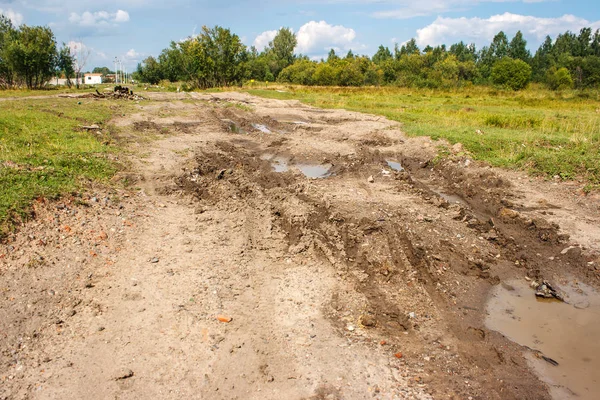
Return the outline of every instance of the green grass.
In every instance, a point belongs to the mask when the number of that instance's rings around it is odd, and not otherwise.
[[[0,194],[0,232],[10,228],[13,222],[25,216],[33,200],[39,197],[53,197],[76,190],[86,183],[105,180],[114,174],[116,167],[107,155],[116,151],[116,147],[110,145],[110,127],[103,126],[116,113],[122,113],[130,105],[111,101],[80,101],[76,99],[30,99],[26,101],[0,101]],[[103,134],[99,135],[92,132],[81,131],[79,125],[100,124],[103,128]]]
[[[429,136],[435,139],[444,138],[452,144],[459,142],[477,159],[486,161],[495,166],[523,169],[535,174],[551,176],[558,175],[564,179],[578,179],[591,184],[600,184],[600,91],[578,92],[553,92],[537,87],[520,92],[500,91],[484,87],[463,88],[452,91],[397,88],[317,88],[287,86],[284,93],[273,90],[247,90],[251,94],[270,98],[285,99],[296,99],[321,108],[341,108],[380,115],[402,123],[403,129],[408,136]]]

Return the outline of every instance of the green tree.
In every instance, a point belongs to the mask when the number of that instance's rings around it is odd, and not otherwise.
[[[491,79],[494,84],[512,90],[520,90],[526,87],[531,77],[531,67],[525,62],[521,60],[517,60],[507,57],[505,57],[494,64],[491,73]]]
[[[553,63],[554,63],[552,53],[553,46],[552,39],[548,36],[546,36],[545,40],[536,52],[533,58],[531,63],[533,72],[532,79],[537,82],[542,82],[546,77],[548,71]]]
[[[163,78],[160,66],[156,59],[150,55],[138,65],[137,68],[138,79],[143,82],[149,83],[154,85],[159,83]]]
[[[380,45],[377,52],[373,55],[372,60],[374,63],[378,65],[383,63],[384,62],[392,59],[392,54],[389,49],[389,48],[385,47],[382,45]]]
[[[329,63],[321,62],[317,66],[313,75],[313,81],[315,85],[324,86],[332,86],[337,84],[336,79],[336,71]]]
[[[8,63],[14,72],[22,78],[28,88],[33,89],[41,88],[47,83],[54,73],[57,60],[56,42],[53,33],[50,28],[41,26],[33,27],[22,25],[19,29],[15,40],[8,44],[6,53]]]
[[[184,69],[183,56],[179,43],[172,41],[169,48],[163,49],[158,58],[163,78],[173,82],[187,79]]]
[[[279,75],[277,81],[285,83],[290,83],[304,85],[313,85],[313,75],[316,69],[316,64],[309,60],[304,59],[300,59],[293,64],[283,69]]]
[[[330,49],[329,54],[328,52],[327,62],[333,64],[337,62],[340,58],[339,57],[336,53],[334,49],[332,49],[334,48]]]
[[[294,33],[288,28],[281,28],[277,33],[274,38],[269,44],[266,51],[271,61],[270,65],[272,74],[276,78],[280,71],[292,64],[295,60],[294,50],[297,45],[297,39]]]
[[[70,88],[72,84],[71,79],[74,75],[75,71],[74,64],[74,59],[71,53],[71,50],[69,46],[63,43],[63,45],[58,53],[57,64],[57,70],[65,75],[67,82],[67,84]]]
[[[92,73],[98,73],[103,75],[104,76],[116,73],[113,71],[111,71],[109,67],[103,66],[105,67],[95,67],[92,71]]]
[[[462,62],[473,61],[474,63],[477,59],[477,54],[475,44],[471,44],[467,45],[462,41],[461,42],[454,44],[450,46],[449,53],[457,57],[457,61]]]
[[[511,41],[508,47],[507,55],[514,59],[519,59],[525,62],[530,63],[531,59],[531,54],[527,48],[527,42],[524,38],[520,30],[519,30]]]
[[[8,46],[14,41],[17,32],[8,18],[1,14],[0,15],[0,88],[6,88],[13,85],[14,75],[8,59]]]

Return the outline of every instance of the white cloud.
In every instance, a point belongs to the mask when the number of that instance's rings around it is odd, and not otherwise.
[[[135,59],[139,57],[141,55],[133,49],[131,49],[126,53],[125,57],[129,59]]]
[[[438,17],[432,24],[417,30],[416,41],[420,46],[431,45],[449,44],[462,40],[466,42],[473,42],[480,45],[489,43],[498,32],[502,30],[509,36],[515,35],[516,31],[521,30],[526,38],[533,39],[538,42],[543,40],[546,35],[555,36],[568,30],[577,32],[584,27],[600,28],[600,21],[591,22],[585,19],[570,15],[554,18],[545,18],[507,13],[496,15],[486,19],[477,17],[469,18],[448,18]]]
[[[73,12],[69,14],[69,22],[84,27],[93,27],[104,26],[117,23],[121,23],[129,21],[129,15],[127,11],[119,10],[115,13],[110,13],[106,11],[100,11],[94,12],[86,11],[81,14]]]
[[[355,42],[356,33],[353,29],[338,25],[334,26],[329,24],[325,21],[310,21],[302,26],[298,31],[297,36],[298,44],[296,48],[296,52],[306,54],[312,54],[326,52],[333,48],[338,52],[346,51],[352,48],[356,49],[364,47]]]
[[[24,19],[23,15],[11,9],[4,10],[0,8],[0,14],[2,14],[6,17],[11,21],[13,25],[18,26],[22,24]]]
[[[117,22],[126,22],[130,19],[128,11],[118,10],[115,15],[114,21]]]
[[[482,3],[495,3],[512,2],[535,3],[553,0],[421,0],[417,1],[411,0],[364,0],[368,3],[377,3],[381,5],[386,5],[390,8],[387,10],[373,12],[371,15],[376,18],[411,19],[409,18],[419,17],[450,12],[464,11],[472,8]]]
[[[277,33],[277,30],[269,30],[271,31],[266,31],[257,36],[254,41],[253,44],[256,48],[258,51],[262,51],[275,37]]]

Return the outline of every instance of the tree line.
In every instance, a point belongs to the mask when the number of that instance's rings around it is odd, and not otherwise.
[[[294,33],[288,28],[281,28],[265,49],[260,52],[254,47],[247,48],[236,34],[227,29],[217,26],[213,28],[203,27],[201,34],[179,42],[173,42],[156,57],[149,57],[139,64],[134,77],[141,81],[156,84],[162,80],[187,82],[193,87],[203,88],[242,84],[250,80],[324,86],[334,85],[338,86],[389,85],[425,88],[446,88],[470,85],[494,85],[515,90],[523,89],[532,81],[558,89],[600,87],[600,29],[593,32],[591,28],[582,28],[578,35],[568,31],[559,35],[553,40],[548,35],[534,55],[528,50],[526,41],[520,31],[510,40],[502,30],[495,36],[490,44],[478,50],[474,44],[458,43],[420,49],[414,39],[392,49],[381,45],[373,56],[357,55],[350,51],[344,55],[338,55],[332,48],[326,59],[312,60],[305,55],[293,53],[297,43]]]
[[[52,77],[58,74],[64,74],[68,81],[75,75],[77,65],[69,47],[65,45],[59,48],[52,30],[48,27],[22,25],[18,27],[13,26],[10,20],[0,13],[0,88],[20,87],[25,86],[30,89],[38,89],[44,87]]]

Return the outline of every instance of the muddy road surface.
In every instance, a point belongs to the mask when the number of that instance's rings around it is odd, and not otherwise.
[[[563,368],[563,353],[538,338],[524,344],[489,321],[493,313],[513,313],[510,305],[488,307],[488,299],[509,292],[534,298],[537,286],[545,281],[554,289],[568,287],[578,295],[572,302],[567,291],[561,307],[596,310],[595,291],[599,286],[600,202],[596,195],[583,195],[576,185],[544,181],[478,164],[456,144],[445,159],[438,157],[439,144],[426,138],[406,138],[398,124],[381,117],[338,110],[320,110],[292,101],[266,100],[239,93],[156,95],[138,105],[136,113],[116,119],[125,167],[110,187],[98,187],[54,201],[37,201],[34,218],[0,246],[0,399],[367,399],[502,399],[599,398],[598,370],[584,379],[558,381],[538,367]],[[597,363],[596,343],[576,343],[587,357],[565,363]],[[553,319],[542,328],[564,332],[562,322]]]

